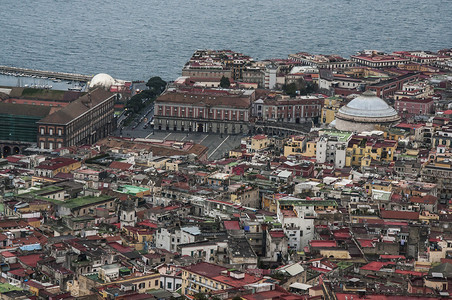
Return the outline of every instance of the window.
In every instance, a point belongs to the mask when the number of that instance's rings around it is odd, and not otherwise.
[[[62,134],[62,129],[58,129],[58,135],[61,136]]]
[[[40,129],[40,134],[43,135],[45,134],[45,129],[46,128],[42,127]]]
[[[50,128],[49,131],[49,135],[53,135],[53,128]]]
[[[170,289],[172,288],[172,283],[170,282],[167,283],[167,288]]]
[[[159,279],[155,280],[155,286],[159,286],[159,280],[157,280]]]

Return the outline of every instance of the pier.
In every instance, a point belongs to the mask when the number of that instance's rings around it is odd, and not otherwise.
[[[5,66],[0,66],[0,73],[2,74],[14,76],[21,76],[36,77],[50,79],[54,79],[67,80],[72,81],[87,82],[91,80],[93,76],[79,74],[59,72],[47,71],[30,69]]]

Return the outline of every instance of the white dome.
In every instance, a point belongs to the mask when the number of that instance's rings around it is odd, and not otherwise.
[[[379,125],[390,125],[398,123],[401,120],[396,111],[383,100],[370,91],[366,91],[346,105],[340,108],[336,115],[335,122],[336,120],[335,126],[337,130],[364,132],[362,131],[372,131]]]
[[[104,73],[100,73],[100,74],[95,75],[92,79],[89,85],[89,88],[100,87],[108,90],[111,86],[115,84],[115,79],[109,75]]]
[[[388,117],[392,117],[397,116],[397,112],[383,100],[375,95],[375,93],[368,91],[366,91],[358,97],[351,101],[346,105],[339,109],[339,113],[342,115],[346,115],[352,117],[366,117],[373,118]]]

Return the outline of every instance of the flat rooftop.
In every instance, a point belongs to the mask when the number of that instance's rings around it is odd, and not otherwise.
[[[331,130],[324,130],[322,135],[326,135],[332,137],[337,137],[338,141],[343,142],[347,142],[352,135],[352,133],[350,132],[341,131]]]

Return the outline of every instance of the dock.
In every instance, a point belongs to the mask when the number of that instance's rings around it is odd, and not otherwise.
[[[71,81],[87,82],[91,80],[93,76],[87,75],[70,73],[58,72],[38,70],[33,69],[21,68],[6,66],[0,66],[0,73],[8,75],[17,76],[27,76],[52,79],[68,80]]]

